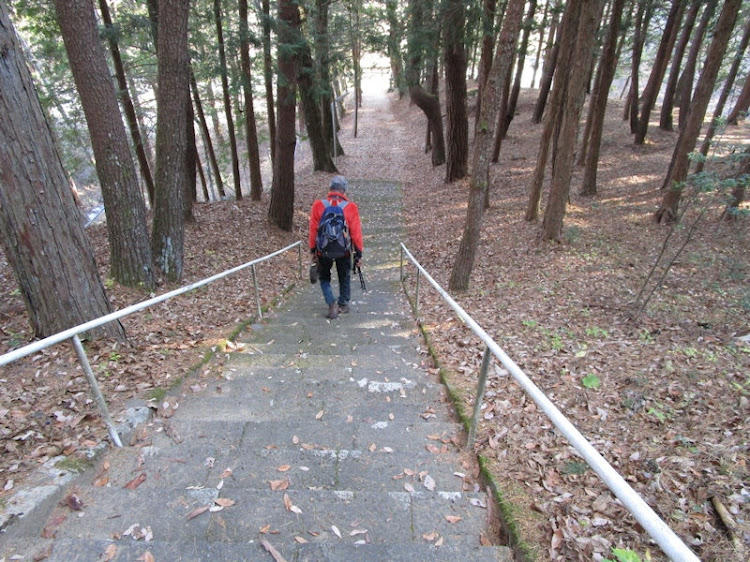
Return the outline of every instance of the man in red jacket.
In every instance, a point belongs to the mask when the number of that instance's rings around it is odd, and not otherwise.
[[[321,287],[328,309],[326,318],[333,319],[337,318],[339,313],[348,313],[350,296],[350,275],[352,268],[352,251],[354,255],[353,264],[355,268],[361,261],[363,249],[363,239],[360,219],[357,205],[346,197],[347,181],[343,176],[337,175],[332,178],[328,195],[325,199],[316,200],[310,211],[309,232],[309,246],[313,261],[317,263],[317,269]],[[322,255],[316,244],[319,224],[328,206],[338,206],[342,208],[351,241],[351,250],[342,257],[331,259]],[[339,284],[339,295],[337,299],[334,295],[331,286],[331,269],[335,262]]]

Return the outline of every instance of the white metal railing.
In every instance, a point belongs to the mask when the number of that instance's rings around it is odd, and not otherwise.
[[[0,366],[6,365],[27,356],[64,341],[72,340],[77,356],[92,390],[93,395],[109,433],[112,442],[119,447],[123,447],[121,442],[79,337],[80,334],[154,305],[191,291],[250,267],[252,271],[252,276],[258,317],[263,318],[255,265],[297,247],[298,251],[299,275],[302,280],[302,243],[298,241],[275,252],[191,284],[130,306],[101,317],[68,329],[0,356]]]
[[[419,319],[419,296],[420,276],[424,277],[486,346],[481,368],[473,415],[469,432],[469,444],[473,442],[490,364],[493,356],[497,358],[522,388],[534,401],[575,449],[671,559],[680,562],[699,561],[698,557],[687,546],[608,462],[603,457],[518,366],[476,322],[425,270],[402,243],[401,248],[400,279],[404,282],[404,255],[417,267],[415,306],[415,316]]]

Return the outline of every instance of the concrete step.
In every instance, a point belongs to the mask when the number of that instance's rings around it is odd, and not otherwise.
[[[242,543],[232,543],[199,541],[187,543],[179,543],[156,540],[148,542],[128,539],[118,540],[90,540],[63,539],[55,541],[53,550],[46,560],[54,562],[102,560],[106,552],[115,551],[113,562],[135,562],[142,559],[147,551],[158,561],[183,562],[201,562],[259,560],[272,560],[271,556],[261,544],[261,540],[266,540],[285,560],[303,562],[349,562],[353,561],[380,562],[387,560],[393,562],[454,562],[460,560],[469,560],[479,562],[513,562],[512,553],[508,547],[468,545],[463,546],[433,545],[438,539],[420,544],[395,545],[369,544],[349,544],[342,531],[342,538],[336,543],[315,542],[315,537],[310,536],[307,543],[301,544],[297,542],[281,544],[277,535],[255,534]]]

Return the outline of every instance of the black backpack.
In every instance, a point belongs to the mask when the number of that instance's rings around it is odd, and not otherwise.
[[[325,209],[319,223],[316,240],[316,246],[317,250],[321,256],[331,260],[344,257],[350,252],[351,241],[349,231],[344,215],[344,209],[348,203],[347,201],[340,201],[338,205],[334,205],[327,199],[322,199]]]

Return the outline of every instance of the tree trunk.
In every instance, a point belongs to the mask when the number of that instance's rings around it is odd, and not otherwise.
[[[445,28],[445,41],[444,45],[447,122],[447,145],[448,153],[446,169],[446,182],[452,182],[466,176],[468,164],[468,129],[466,75],[467,66],[466,53],[464,45],[465,35],[464,25],[465,15],[463,0],[451,0],[446,3],[443,18],[446,23]]]
[[[739,206],[744,202],[746,194],[746,181],[742,181],[741,176],[746,175],[750,175],[750,147],[743,152],[744,162],[741,167],[739,172],[736,177],[738,180],[733,187],[730,200],[721,218],[725,221],[732,221],[737,219]]]
[[[657,98],[666,70],[674,44],[676,40],[685,5],[682,0],[673,0],[671,8],[648,82],[644,89],[642,103],[635,136],[634,144],[639,145],[644,143],[648,128],[651,113]]]
[[[536,84],[536,79],[544,43],[544,33],[547,25],[550,5],[555,0],[545,0],[545,4],[541,22],[539,26],[539,39],[537,43],[537,47],[533,65],[531,88],[534,89]]]
[[[695,33],[683,74],[679,81],[677,86],[678,92],[676,96],[679,101],[680,112],[679,117],[679,125],[681,129],[684,125],[684,119],[690,108],[693,91],[695,73],[698,58],[707,27],[714,14],[717,4],[717,0],[710,0],[706,5],[705,9],[698,28]]]
[[[195,223],[196,219],[193,213],[193,204],[197,199],[197,178],[198,156],[194,126],[195,116],[193,108],[190,102],[190,90],[189,81],[186,81],[188,89],[186,93],[187,102],[186,105],[186,114],[184,122],[186,129],[185,172],[185,182],[183,190],[183,221],[186,223]],[[188,60],[188,69],[190,64]]]
[[[275,162],[276,140],[276,127],[275,108],[273,92],[273,61],[271,47],[271,20],[269,4],[269,0],[262,0],[262,29],[264,61],[264,80],[266,96],[267,119],[269,132],[269,142],[271,153],[271,160]]]
[[[22,48],[11,23],[4,3],[0,3],[0,137],[0,238],[6,257],[14,272],[26,306],[35,337],[45,337],[110,313],[111,309],[97,270],[97,266],[65,173],[25,61]],[[117,321],[92,332],[124,340],[124,331]]]
[[[630,87],[627,102],[623,116],[623,120],[629,120],[631,134],[635,134],[638,128],[639,104],[640,65],[642,57],[642,54],[653,9],[653,0],[639,0],[634,32],[631,61]]]
[[[543,221],[541,236],[542,240],[552,240],[559,241],[561,237],[565,209],[569,196],[572,173],[574,165],[576,140],[580,117],[586,94],[586,76],[592,51],[594,46],[595,34],[590,31],[596,28],[601,0],[581,0],[580,16],[574,20],[578,22],[577,36],[571,58],[563,68],[568,69],[568,79],[565,85],[564,104],[561,108],[561,123],[559,136],[553,156],[554,162],[550,184],[550,194]],[[576,0],[571,0],[570,7]]]
[[[738,120],[741,114],[746,114],[750,106],[750,72],[746,77],[741,93],[737,99],[734,107],[727,118],[727,124],[732,125],[738,125]]]
[[[316,0],[316,10],[315,14],[316,26],[315,47],[315,65],[318,75],[320,116],[323,130],[323,135],[326,140],[326,145],[330,155],[335,156],[344,155],[344,151],[338,140],[336,122],[332,110],[334,106],[333,90],[330,65],[330,40],[328,26],[328,12],[331,0]]]
[[[250,37],[248,22],[248,7],[247,0],[239,0],[239,12],[240,48],[245,117],[245,133],[250,172],[251,188],[250,196],[252,201],[260,201],[263,187],[261,173],[256,121],[253,100],[253,92],[251,70],[251,63],[249,51]]]
[[[553,20],[550,27],[550,38],[555,37],[551,47],[547,49],[542,68],[542,74],[539,87],[539,92],[532,117],[532,122],[537,124],[542,122],[543,117],[556,66],[559,49],[559,35],[558,31],[559,23],[559,13],[556,9],[553,13]]]
[[[189,76],[193,97],[193,102],[198,115],[198,119],[201,129],[204,143],[208,156],[209,164],[213,172],[216,179],[217,189],[222,200],[226,195],[212,140],[209,131],[208,125],[199,94],[198,86],[191,67]]]
[[[742,0],[726,0],[714,30],[714,35],[706,56],[690,110],[685,120],[685,126],[681,132],[673,154],[669,172],[663,185],[668,188],[655,218],[660,222],[672,222],[676,219],[681,191],[681,183],[686,179],[689,166],[689,156],[696,144],[726,49],[733,30]]]
[[[187,147],[186,128],[184,124],[189,93],[188,30],[188,13],[189,3],[181,0],[160,0],[160,12],[158,26],[158,79],[156,151],[157,162],[156,171],[156,190],[152,234],[152,251],[156,263],[169,281],[176,282],[181,278],[183,265],[184,228],[183,223],[183,187],[186,183],[185,154]]]
[[[397,90],[399,95],[399,99],[402,99],[407,90],[405,80],[403,74],[403,65],[400,47],[402,35],[402,27],[399,22],[397,12],[398,4],[398,0],[386,0],[386,13],[389,26],[388,37],[388,55],[389,57],[394,86]]]
[[[149,204],[153,206],[154,196],[154,183],[140,130],[134,105],[130,96],[127,80],[108,5],[106,0],[99,0],[99,4],[103,22],[107,32],[107,37],[119,89],[119,97],[126,117],[134,148],[148,195]]]
[[[242,199],[242,192],[238,153],[234,125],[234,119],[228,81],[228,72],[227,63],[223,33],[221,0],[214,0],[213,4],[218,46],[220,66],[220,71],[223,94],[225,115],[230,145],[233,177],[234,183],[235,197],[238,201]]]
[[[509,127],[514,117],[521,86],[521,81],[525,64],[525,59],[528,47],[531,32],[534,26],[534,17],[536,9],[537,0],[530,0],[527,15],[523,27],[523,33],[521,43],[518,52],[518,60],[516,73],[508,101],[501,132],[499,135],[501,139],[505,138]]]
[[[293,227],[295,189],[294,184],[294,155],[296,143],[295,125],[297,64],[296,49],[299,38],[300,17],[297,2],[293,0],[278,0],[278,43],[277,54],[279,75],[277,81],[278,122],[276,155],[273,164],[273,178],[269,211],[269,220],[283,230],[291,231]]]
[[[422,110],[427,118],[432,135],[434,146],[432,152],[432,165],[437,166],[445,163],[445,146],[439,97],[429,93],[422,88],[419,79],[423,58],[421,52],[422,47],[419,34],[423,33],[424,21],[424,7],[419,0],[409,0],[410,24],[408,38],[408,57],[407,78],[408,88],[411,100]]]
[[[585,170],[581,194],[585,196],[591,196],[597,193],[597,175],[603,129],[609,92],[617,64],[616,56],[617,50],[617,43],[625,0],[613,0],[609,26],[603,50],[599,76],[595,90],[590,100],[587,127],[589,131],[585,162]]]
[[[723,88],[714,111],[713,117],[701,147],[700,152],[704,158],[708,156],[709,149],[716,131],[725,106],[731,92],[750,40],[750,17],[746,22],[745,29],[728,74]],[[700,173],[704,169],[704,160],[699,160],[696,165],[695,172]]]
[[[494,21],[495,17],[497,0],[483,0],[482,9],[481,27],[482,31],[482,45],[480,57],[477,85],[477,102],[475,118],[475,129],[481,113],[482,92],[488,78],[492,64],[492,54],[494,42]]]
[[[522,18],[525,0],[508,0],[503,26],[497,44],[492,66],[483,91],[482,111],[476,132],[467,213],[462,237],[451,274],[449,285],[451,291],[467,291],[481,235],[481,224],[484,212],[485,193],[489,188],[489,173],[492,145],[494,139],[500,87],[512,72],[512,63]]]
[[[692,0],[692,2],[673,55],[668,79],[663,98],[660,116],[660,129],[667,131],[673,131],[673,110],[676,90],[682,62],[692,31],[698,12],[704,0]]]
[[[130,286],[142,285],[149,290],[154,287],[154,273],[146,224],[146,211],[128,141],[118,105],[117,97],[98,35],[93,4],[86,0],[56,0],[57,15],[74,78],[86,118],[96,160],[96,166],[107,216],[107,225],[111,259],[111,275],[120,283]]]
[[[544,118],[544,122],[534,174],[529,191],[529,198],[525,220],[535,222],[538,218],[543,184],[548,160],[551,152],[553,156],[553,161],[552,165],[554,170],[554,156],[562,120],[561,111],[565,103],[569,73],[565,72],[560,75],[552,92],[552,99]],[[561,68],[569,68],[572,64],[570,60],[575,46],[581,2],[590,0],[576,0],[575,2],[567,4],[559,28],[559,33],[555,43],[559,51]],[[550,144],[553,148],[550,152]]]
[[[308,139],[312,150],[314,170],[335,173],[337,169],[331,157],[330,146],[324,133],[324,129],[321,120],[320,108],[315,99],[315,92],[321,89],[314,83],[315,71],[313,61],[309,46],[305,38],[300,35],[299,40],[302,44],[298,47],[299,57],[299,63],[297,75],[297,82],[299,86],[301,104],[302,104]]]

